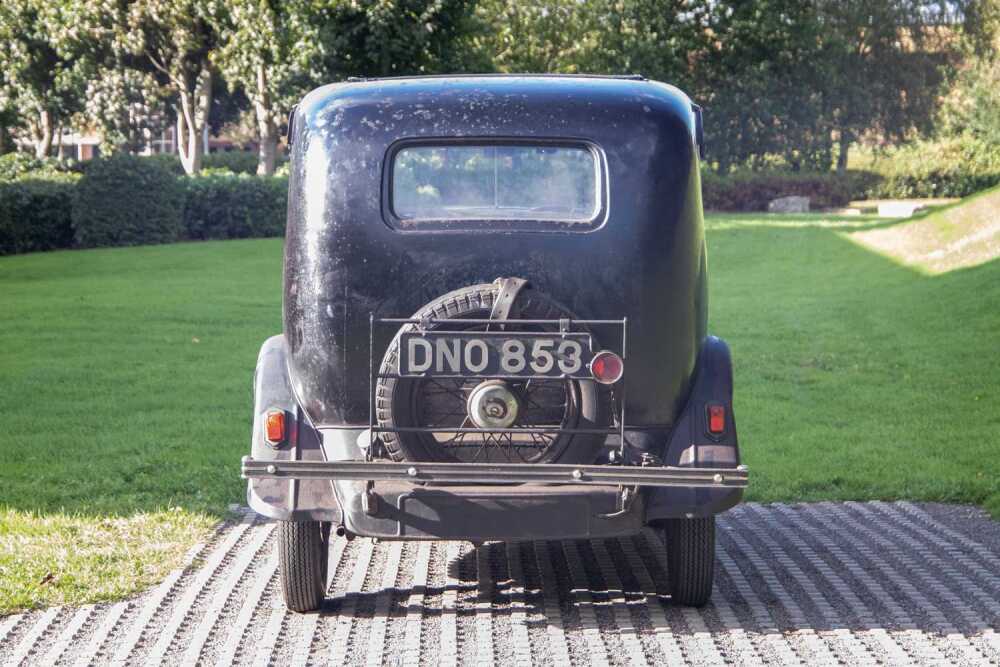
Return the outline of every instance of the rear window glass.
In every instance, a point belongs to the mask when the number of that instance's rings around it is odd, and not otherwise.
[[[601,206],[598,158],[594,151],[585,146],[516,145],[454,145],[411,145],[396,151],[392,166],[391,204],[394,215],[402,222],[463,220],[468,221],[550,221],[562,223],[590,223],[598,216]]]

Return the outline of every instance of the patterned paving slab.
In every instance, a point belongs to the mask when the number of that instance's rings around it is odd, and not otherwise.
[[[192,664],[321,664],[351,665],[566,664],[585,665],[682,664],[891,664],[1000,665],[1000,525],[971,508],[876,502],[787,505],[744,505],[719,518],[718,577],[712,604],[697,610],[673,606],[664,587],[665,551],[659,536],[651,530],[635,538],[570,542],[489,543],[480,547],[458,542],[412,543],[337,540],[332,543],[327,602],[321,613],[300,615],[285,611],[277,590],[276,525],[243,510],[194,552],[189,566],[170,575],[160,586],[136,598],[116,604],[51,609],[0,618],[0,663],[5,665]]]

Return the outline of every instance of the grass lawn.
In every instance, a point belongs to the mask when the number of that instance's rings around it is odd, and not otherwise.
[[[147,586],[163,575],[232,503],[244,500],[237,460],[247,450],[253,366],[260,342],[280,328],[281,240],[253,240],[55,253],[0,258],[0,415],[0,458],[0,614],[36,605],[111,599]],[[754,475],[749,497],[755,501],[900,498],[978,503],[1000,517],[1000,354],[1000,261],[932,276],[901,265],[849,240],[849,231],[878,223],[866,219],[801,216],[710,216],[711,330],[731,342],[736,366],[736,409],[744,457]]]

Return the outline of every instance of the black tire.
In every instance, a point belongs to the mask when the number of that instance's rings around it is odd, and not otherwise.
[[[413,319],[442,318],[488,319],[500,287],[495,284],[477,284],[451,292],[431,302],[414,314]],[[415,396],[419,389],[420,380],[383,378],[376,385],[376,419],[379,426],[386,427],[425,426],[416,415]],[[604,389],[592,381],[568,380],[567,404],[572,404],[572,428],[605,428],[609,422],[608,400]],[[382,432],[380,436],[383,446],[394,461],[426,461],[453,462],[457,460],[444,445],[428,434]],[[559,461],[566,463],[592,463],[604,442],[604,436],[577,434],[559,436],[539,459],[522,462],[543,463]],[[527,319],[557,319],[573,316],[569,311],[527,286],[518,296],[512,317]],[[388,348],[380,369],[380,374],[391,374],[397,372],[399,334],[414,329],[416,325],[404,325]]]
[[[664,535],[668,559],[668,575],[671,597],[679,605],[698,607],[704,606],[710,599],[713,587],[715,559],[715,516],[705,518],[683,519],[673,519],[666,521]]]
[[[278,527],[279,572],[283,598],[288,609],[297,612],[308,612],[318,610],[324,601],[326,584],[330,524],[313,521],[280,521]]]

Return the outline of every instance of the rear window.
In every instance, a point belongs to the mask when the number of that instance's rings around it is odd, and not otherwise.
[[[585,145],[502,144],[498,145],[456,144],[445,145],[408,145],[396,151],[392,157],[390,195],[391,211],[397,223],[406,227],[425,222],[447,223],[453,221],[490,223],[498,221],[548,223],[573,226],[587,226],[596,220],[602,209],[600,160],[596,151]]]

